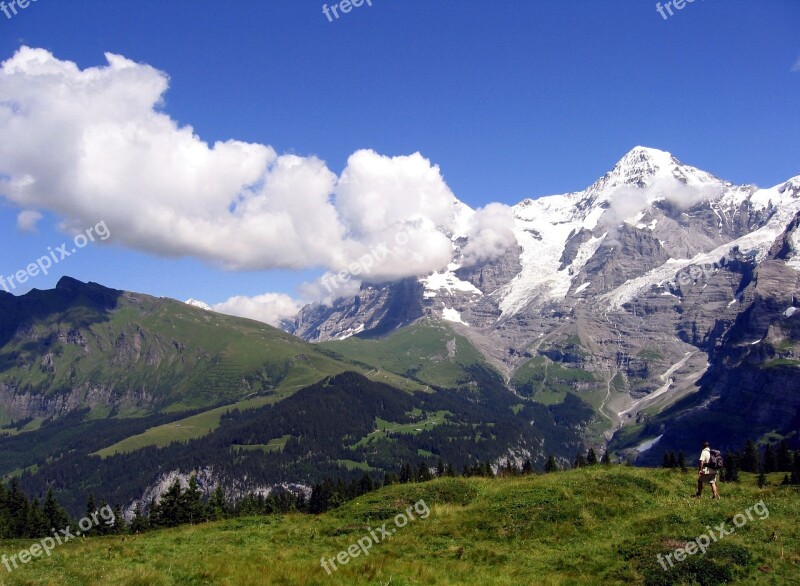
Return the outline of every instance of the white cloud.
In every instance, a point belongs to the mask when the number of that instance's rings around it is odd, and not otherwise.
[[[285,294],[267,293],[256,297],[235,296],[223,302],[212,306],[212,310],[220,313],[257,320],[274,326],[279,327],[282,321],[294,318],[302,307],[304,303]]]
[[[792,67],[791,71],[794,72],[800,72],[800,55],[797,60],[793,66]]]
[[[40,212],[33,210],[22,210],[17,217],[17,224],[19,229],[24,232],[35,232],[38,222],[44,217]]]
[[[616,189],[609,200],[609,206],[601,217],[600,224],[608,228],[614,228],[626,221],[632,221],[638,213],[642,212],[656,201],[667,201],[682,210],[690,208],[704,201],[708,201],[720,194],[720,185],[714,183],[687,185],[674,178],[653,178],[651,184],[643,189],[628,185],[624,185]]]
[[[513,209],[503,204],[494,203],[477,210],[469,219],[469,226],[467,235],[468,241],[462,251],[464,261],[462,266],[469,266],[498,258],[510,247],[516,243],[516,238],[513,231],[514,227]]]
[[[106,54],[107,65],[83,69],[44,50],[23,47],[0,68],[0,193],[17,206],[51,211],[62,217],[65,230],[80,230],[103,219],[119,244],[163,256],[190,256],[233,270],[295,269],[317,267],[339,272],[383,242],[391,244],[399,232],[408,231],[413,237],[387,261],[376,264],[369,278],[379,280],[421,275],[443,267],[450,259],[450,241],[441,231],[450,229],[455,199],[437,167],[417,153],[406,157],[385,157],[371,151],[353,153],[340,179],[315,157],[280,155],[267,145],[230,140],[208,145],[188,126],[181,126],[163,112],[163,98],[170,81],[165,73],[117,55]]]

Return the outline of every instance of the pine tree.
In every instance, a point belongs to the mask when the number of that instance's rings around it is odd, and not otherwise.
[[[124,513],[120,505],[116,504],[113,509],[114,514],[112,531],[116,534],[121,534],[126,532],[127,528]]]
[[[97,510],[93,494],[91,492],[88,496],[87,500],[85,517],[91,519],[93,512],[94,514]]]
[[[781,483],[782,486],[790,485],[791,484],[791,480],[790,479],[789,474],[785,474],[783,479]]]
[[[69,523],[69,518],[67,514],[55,499],[52,489],[48,489],[45,498],[43,509],[44,514],[47,521],[48,529],[53,529],[57,530],[65,528]]]
[[[455,477],[456,475],[455,469],[451,463],[447,464],[447,468],[445,473],[447,477]]]
[[[596,454],[593,448],[589,448],[587,455],[586,461],[588,466],[596,465],[598,462]]]
[[[134,509],[134,515],[131,521],[130,528],[130,533],[135,534],[147,531],[150,527],[149,517],[143,512],[141,506],[137,503]]]
[[[401,467],[399,478],[399,482],[402,484],[412,482],[414,478],[414,474],[410,464],[406,463]]]
[[[533,467],[530,458],[527,458],[523,464],[522,469],[521,471],[523,475],[529,475],[533,473]]]
[[[432,480],[433,477],[431,473],[429,468],[425,462],[420,462],[416,475],[417,482],[426,482]]]
[[[157,505],[151,511],[150,521],[152,525],[162,527],[176,527],[179,523],[179,505],[182,490],[179,479],[176,478],[172,485],[168,489],[161,497]]]
[[[767,443],[764,450],[763,461],[763,472],[769,473],[777,471],[778,467],[777,459],[777,455],[771,444]]]
[[[586,465],[586,459],[581,451],[577,455],[573,466],[575,469],[585,467]]]
[[[205,521],[207,517],[202,494],[196,477],[192,474],[187,489],[179,495],[178,499],[177,520],[179,524],[187,523],[194,524]]]
[[[365,472],[364,472],[359,482],[358,488],[358,492],[359,496],[372,492],[374,489],[374,483],[371,477]]]
[[[792,468],[792,455],[787,443],[786,440],[781,440],[777,450],[777,471],[791,472]]]
[[[758,487],[760,488],[764,488],[767,484],[766,476],[764,470],[762,469],[758,476],[757,481]]]
[[[682,450],[678,452],[676,462],[676,466],[681,469],[684,473],[688,471],[686,464],[684,452]]]
[[[436,471],[436,476],[440,478],[444,476],[445,471],[445,467],[443,462],[440,457],[437,462]]]
[[[22,491],[18,479],[14,476],[10,482],[6,499],[9,519],[10,533],[12,538],[25,538],[28,520],[28,513],[29,503],[26,496]]]
[[[742,457],[740,453],[736,452],[730,452],[725,455],[724,459],[723,478],[724,482],[739,482],[739,473],[741,466],[741,461]]]
[[[800,449],[794,453],[793,470],[790,479],[792,485],[800,485]]]
[[[218,484],[214,490],[209,500],[209,515],[212,520],[218,520],[226,518],[228,515],[228,506],[223,488],[221,484]]]
[[[741,470],[747,472],[757,472],[759,469],[759,462],[758,451],[753,441],[749,439],[746,444],[741,463]]]
[[[544,473],[550,473],[559,471],[559,468],[554,457],[554,455],[550,454],[544,468]]]
[[[606,465],[610,465],[611,463],[610,457],[609,450],[606,450],[601,458],[601,464]]]
[[[31,502],[28,508],[26,524],[26,537],[33,538],[43,537],[49,534],[49,529],[47,526],[47,520],[41,507],[38,498],[35,497]]]
[[[5,539],[9,539],[12,537],[11,532],[11,525],[10,516],[8,508],[8,494],[4,485],[1,481],[0,483],[0,540]]]
[[[88,533],[95,535],[105,535],[113,533],[113,526],[108,524],[105,519],[102,518],[101,514],[96,515],[97,523],[93,524],[92,528]],[[101,499],[98,504],[96,511],[103,511],[108,505],[104,499]]]

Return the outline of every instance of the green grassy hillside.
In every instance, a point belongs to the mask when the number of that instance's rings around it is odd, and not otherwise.
[[[387,337],[376,339],[364,339],[353,337],[342,340],[322,343],[320,346],[346,359],[351,360],[404,377],[409,377],[424,383],[446,388],[456,387],[469,378],[468,369],[473,366],[489,367],[487,362],[478,350],[465,338],[457,334],[445,324],[426,320],[396,331]]]
[[[277,585],[428,584],[432,585],[613,584],[796,584],[800,569],[800,494],[796,488],[772,486],[759,490],[752,475],[743,474],[742,483],[721,485],[722,501],[692,499],[694,475],[671,471],[597,466],[587,469],[547,475],[499,479],[457,478],[436,480],[428,483],[390,486],[321,516],[291,515],[240,519],[131,536],[78,540],[56,549],[50,558],[36,559],[9,574],[0,565],[0,583],[15,585],[170,585],[174,584]],[[723,523],[729,530],[750,507],[752,518],[731,534],[710,545],[705,555],[694,554],[665,573],[657,560]],[[371,530],[382,540],[338,568],[329,575],[320,565],[369,535]],[[0,542],[0,554],[10,555],[30,546],[31,542]],[[413,521],[400,528],[395,525],[396,515],[416,504]],[[376,530],[385,523],[390,538]]]
[[[21,297],[0,294],[0,384],[10,390],[11,402],[0,402],[0,437],[23,434],[38,429],[45,417],[27,418],[18,414],[20,404],[28,402],[37,410],[44,404],[53,405],[51,415],[64,416],[58,407],[63,401],[89,411],[85,419],[137,418],[158,413],[176,415],[205,408],[205,412],[166,424],[140,428],[136,434],[99,452],[105,455],[202,437],[218,427],[221,415],[228,409],[249,409],[280,401],[300,389],[322,379],[348,370],[365,373],[371,368],[338,360],[325,350],[260,322],[209,312],[173,300],[114,290],[64,277],[53,291],[33,291]],[[370,373],[370,378],[410,391],[424,390],[425,386],[386,371]]]
[[[85,394],[80,403],[93,409],[95,418],[109,415],[109,404],[116,404],[112,416],[137,416],[149,411],[180,411],[228,403],[277,388],[299,388],[348,368],[304,341],[262,323],[204,311],[173,300],[120,291],[64,278],[53,291],[33,291],[23,297],[3,296],[0,310],[0,381],[19,394],[52,396]],[[0,404],[0,422],[8,418]]]

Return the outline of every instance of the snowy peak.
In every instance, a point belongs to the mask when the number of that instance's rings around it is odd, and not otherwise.
[[[624,179],[625,184],[643,186],[649,177],[671,173],[674,168],[682,166],[680,162],[668,152],[641,146],[637,146],[627,153],[615,166],[611,174]]]
[[[684,164],[668,152],[646,147],[636,146],[620,159],[611,171],[601,178],[586,191],[593,194],[623,187],[632,187],[642,189],[649,188],[659,185],[679,184],[691,186],[700,186],[712,184],[725,185],[723,181],[709,173]]]
[[[184,302],[185,304],[202,309],[209,311],[213,311],[210,305],[202,301],[197,300],[190,298]]]

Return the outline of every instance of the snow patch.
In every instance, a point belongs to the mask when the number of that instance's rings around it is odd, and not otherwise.
[[[663,434],[649,440],[645,441],[634,449],[639,453],[643,453],[647,451],[657,444],[663,436]]]
[[[591,282],[586,282],[575,289],[573,295],[577,295],[590,286]]]
[[[441,315],[443,319],[451,322],[460,323],[464,325],[469,326],[469,324],[463,320],[460,313],[454,308],[449,308],[445,305]]]
[[[426,277],[421,278],[420,281],[423,285],[425,290],[424,295],[425,298],[432,298],[436,296],[436,292],[444,290],[450,293],[457,291],[471,293],[477,295],[483,295],[482,291],[469,282],[460,279],[454,274],[453,270],[449,266],[446,272],[436,272]]]

